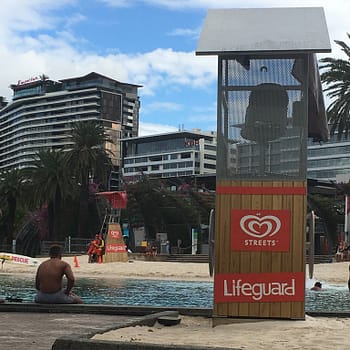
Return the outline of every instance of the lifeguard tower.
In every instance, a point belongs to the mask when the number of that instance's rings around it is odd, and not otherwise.
[[[217,148],[214,287],[214,303],[213,318],[218,320],[231,317],[305,319],[305,261],[307,136],[327,140],[328,134],[321,87],[315,52],[331,52],[325,16],[322,8],[264,8],[260,9],[227,9],[209,10],[203,26],[196,55],[218,55]]]
[[[128,256],[125,243],[123,237],[122,230],[120,225],[120,221],[121,209],[126,208],[127,202],[127,193],[123,191],[111,191],[109,192],[102,192],[96,193],[97,196],[101,196],[108,200],[110,207],[106,207],[106,211],[101,229],[101,233],[105,241],[105,252],[103,262],[124,262],[128,261]]]

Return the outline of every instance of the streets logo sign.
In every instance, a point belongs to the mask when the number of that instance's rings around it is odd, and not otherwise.
[[[290,245],[290,210],[257,210],[233,209],[231,212],[231,251],[276,251],[285,252],[289,251]]]

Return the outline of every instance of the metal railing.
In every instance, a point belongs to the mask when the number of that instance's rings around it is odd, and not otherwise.
[[[49,250],[52,245],[54,244],[58,244],[62,246],[63,248],[63,253],[66,254],[86,254],[87,251],[90,244],[92,240],[91,238],[74,238],[70,236],[67,236],[64,241],[42,241],[41,246],[41,255],[48,255]]]
[[[12,245],[8,244],[0,244],[0,252],[12,252]]]

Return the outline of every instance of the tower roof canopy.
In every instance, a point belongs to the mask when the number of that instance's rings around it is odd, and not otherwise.
[[[212,9],[208,11],[202,30],[196,52],[197,55],[214,55],[260,53],[298,53],[302,52],[306,53],[327,52],[331,52],[331,47],[323,8],[319,7],[302,7],[294,8],[263,8],[241,9]]]

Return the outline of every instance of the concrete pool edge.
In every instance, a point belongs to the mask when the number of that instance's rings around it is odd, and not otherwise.
[[[138,306],[130,305],[119,305],[97,304],[42,304],[23,302],[6,302],[0,304],[0,312],[12,312],[53,313],[73,313],[111,315],[120,315],[143,316],[166,311],[177,311],[182,315],[212,317],[212,308],[177,307]],[[305,314],[314,317],[333,317],[350,318],[350,312],[329,312],[307,311],[306,309]]]
[[[114,315],[119,315],[142,316],[168,311],[176,311],[183,315],[198,316],[211,317],[212,313],[212,308],[202,308],[170,307],[142,306],[119,305],[91,304],[42,304],[30,303],[10,302],[6,302],[0,305],[0,312],[30,312],[37,313],[35,312],[48,313],[72,313]]]

